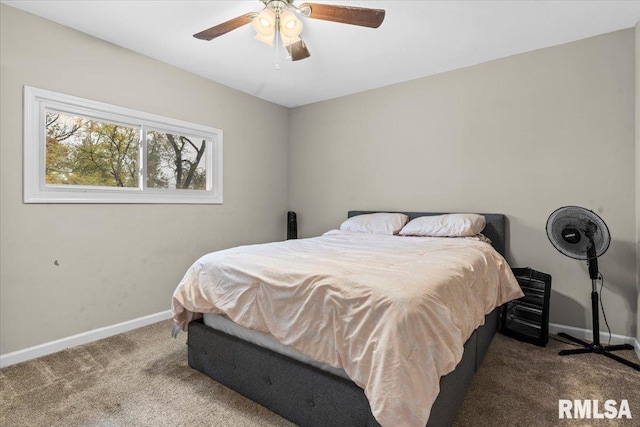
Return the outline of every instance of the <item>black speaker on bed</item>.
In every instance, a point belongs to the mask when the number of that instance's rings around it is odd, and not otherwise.
[[[287,217],[287,240],[292,239],[297,239],[297,222],[296,213],[292,211],[289,211]]]

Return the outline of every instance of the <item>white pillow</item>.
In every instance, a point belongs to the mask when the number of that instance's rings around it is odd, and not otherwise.
[[[422,216],[414,219],[402,228],[399,234],[405,236],[420,236],[443,237],[461,237],[474,236],[480,233],[485,227],[485,220],[484,216],[475,214],[444,214],[446,215],[428,216]]]
[[[343,222],[340,227],[340,231],[378,234],[393,235],[397,234],[407,222],[409,216],[399,213],[373,213],[354,216]]]

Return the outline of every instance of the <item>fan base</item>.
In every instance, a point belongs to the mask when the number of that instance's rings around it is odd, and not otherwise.
[[[583,346],[584,348],[577,349],[563,350],[558,353],[562,356],[589,353],[594,353],[601,354],[628,366],[640,372],[640,365],[611,353],[611,351],[622,350],[633,350],[634,347],[628,344],[612,345],[603,346],[581,340],[562,332],[557,335]]]

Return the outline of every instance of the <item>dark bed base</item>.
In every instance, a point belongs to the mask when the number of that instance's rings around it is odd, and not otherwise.
[[[188,362],[190,366],[300,426],[320,427],[325,426],[379,426],[372,413],[364,391],[353,382],[210,328],[199,321],[189,323],[188,336]],[[481,362],[498,327],[498,308],[485,317],[485,323],[474,332],[466,343],[463,358],[454,371],[441,378],[440,384],[441,390],[433,406],[427,427],[451,426],[474,374]]]

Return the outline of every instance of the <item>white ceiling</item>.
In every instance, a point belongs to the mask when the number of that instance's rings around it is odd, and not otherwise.
[[[1,0],[4,3],[189,71],[214,81],[286,107],[294,107],[464,67],[495,59],[631,27],[640,19],[640,1],[347,1],[308,0],[312,2],[386,9],[386,18],[380,28],[374,29],[305,18],[302,35],[311,53],[311,58],[295,62],[286,61],[284,49],[280,50],[280,68],[276,69],[276,50],[253,39],[254,30],[249,24],[209,42],[192,38],[193,34],[245,13],[262,10],[263,4],[256,0],[198,1],[166,1],[140,0],[118,1],[76,0],[19,1]],[[299,5],[307,0],[296,0],[294,4]]]

